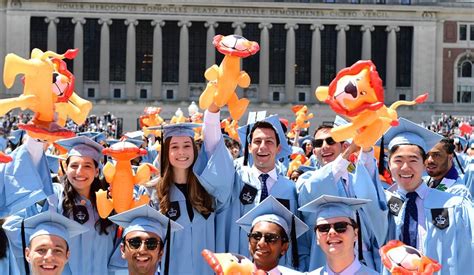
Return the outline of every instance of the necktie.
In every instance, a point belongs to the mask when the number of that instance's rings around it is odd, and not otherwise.
[[[264,200],[264,199],[268,197],[268,191],[267,187],[266,182],[269,177],[269,175],[267,174],[261,174],[259,177],[261,184],[261,193],[260,202]]]
[[[408,245],[417,248],[417,231],[418,223],[417,219],[418,217],[418,213],[416,204],[417,192],[409,192],[406,196],[408,199],[405,211],[404,219],[403,232],[403,242]]]

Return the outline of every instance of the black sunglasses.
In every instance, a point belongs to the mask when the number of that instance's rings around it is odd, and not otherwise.
[[[160,241],[156,238],[150,238],[143,240],[139,237],[135,237],[127,240],[126,241],[131,249],[137,250],[138,249],[141,247],[142,243],[145,243],[145,246],[147,250],[153,250],[157,249],[157,248],[160,243]]]
[[[327,137],[326,139],[315,139],[313,142],[314,147],[318,148],[322,147],[324,141],[329,145],[333,145],[337,142],[331,137]]]
[[[266,233],[264,234],[260,232],[254,232],[248,234],[249,240],[252,242],[259,242],[262,238],[263,237],[265,242],[268,243],[272,243],[272,244],[276,242],[280,239],[284,239],[279,235],[271,233]]]
[[[324,224],[316,225],[315,228],[315,232],[316,230],[322,233],[328,233],[332,227],[338,233],[342,233],[346,232],[347,228],[347,226],[351,226],[353,227],[355,226],[351,223],[347,222],[335,222],[337,223],[329,224]]]

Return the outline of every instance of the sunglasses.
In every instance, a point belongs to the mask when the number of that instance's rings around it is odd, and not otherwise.
[[[131,249],[136,250],[140,248],[143,243],[145,243],[145,246],[147,250],[153,250],[157,249],[158,245],[160,244],[160,240],[159,240],[156,238],[150,238],[143,240],[139,237],[135,237],[127,240],[126,241]]]
[[[329,145],[333,145],[337,142],[331,137],[327,137],[326,139],[315,139],[313,143],[314,147],[318,148],[322,147],[324,141]]]
[[[347,228],[347,226],[351,226],[353,227],[355,226],[351,223],[347,222],[335,222],[337,223],[329,224],[324,224],[316,225],[315,228],[315,232],[316,230],[319,231],[321,233],[328,233],[332,227],[338,233],[342,233],[346,232]]]
[[[249,240],[254,243],[255,243],[259,242],[262,238],[263,237],[265,242],[267,243],[271,243],[271,244],[275,243],[280,239],[282,239],[283,238],[279,235],[271,233],[266,233],[264,234],[260,232],[254,232],[248,234]]]

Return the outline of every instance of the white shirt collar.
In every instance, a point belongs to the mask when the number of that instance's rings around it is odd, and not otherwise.
[[[328,274],[331,275],[337,274],[340,275],[351,275],[356,274],[356,273],[361,267],[361,265],[359,261],[358,261],[355,256],[354,259],[352,263],[345,269],[342,272],[336,273],[333,272],[328,265],[326,265],[326,269]]]

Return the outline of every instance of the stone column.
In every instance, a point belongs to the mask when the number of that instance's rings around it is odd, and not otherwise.
[[[373,26],[369,25],[365,25],[361,27],[361,31],[363,32],[362,37],[362,48],[361,59],[364,60],[370,60],[371,58],[371,32],[374,31],[375,28]]]
[[[316,97],[315,99],[314,93],[316,89],[320,84],[321,80],[321,42],[320,31],[324,29],[324,25],[314,24],[309,28],[313,31],[312,36],[311,62],[311,91],[310,102],[316,102]]]
[[[207,32],[206,53],[206,69],[215,64],[215,60],[216,52],[215,46],[212,44],[215,34],[215,28],[219,27],[218,26],[218,23],[214,22],[210,21],[212,22],[207,22],[203,25],[207,28]]]
[[[80,49],[77,55],[73,61],[74,63],[75,88],[75,92],[82,97],[84,95],[83,84],[83,66],[84,62],[83,61],[84,48],[83,26],[86,21],[84,18],[73,18],[71,23],[75,24],[74,35],[74,48]]]
[[[397,26],[387,26],[386,32],[388,32],[387,39],[387,46],[386,69],[386,81],[385,85],[386,87],[385,96],[388,103],[392,103],[398,99],[396,92],[396,59],[397,61],[396,53],[397,49],[396,48],[396,33],[401,29]]]
[[[243,36],[243,31],[242,31],[246,26],[246,24],[242,22],[235,22],[231,24],[234,29],[234,33],[238,35]]]
[[[349,29],[349,26],[345,25],[337,25],[335,29],[338,31],[337,40],[337,45],[336,66],[336,72],[346,67],[346,31],[350,30]]]
[[[291,103],[295,102],[295,43],[295,30],[299,28],[297,24],[286,24],[285,29],[287,30],[286,43],[286,49],[285,54],[286,52],[285,75],[285,92],[286,96],[285,100],[287,103]]]
[[[55,52],[57,51],[57,28],[56,24],[59,23],[59,19],[54,17],[48,17],[44,19],[47,24],[48,22],[47,45],[48,49],[47,50]]]
[[[192,24],[191,22],[183,21],[179,21],[177,25],[181,28],[180,32],[179,55],[179,93],[178,98],[183,101],[188,101],[190,95],[188,82],[189,84],[189,40],[188,29]]]
[[[129,99],[134,99],[138,98],[136,90],[136,33],[135,28],[138,24],[138,20],[132,19],[130,20],[128,19],[124,21],[124,24],[128,26],[127,31],[126,54],[126,89],[125,93],[124,98]]]
[[[162,63],[163,58],[162,54],[163,50],[162,41],[162,28],[165,24],[165,22],[160,20],[153,20],[150,24],[154,27],[153,42],[153,53],[152,76],[152,99],[158,100],[162,98],[161,92],[162,86]]]
[[[258,99],[259,97],[260,102],[267,102],[269,98],[269,31],[272,27],[272,23],[260,23],[259,28],[261,29],[260,40],[260,56],[259,61],[260,65],[259,70],[259,81],[260,79],[259,88],[259,94]]]
[[[109,27],[112,23],[112,19],[99,19],[98,23],[102,25],[101,29],[100,52],[100,61],[99,84],[99,88],[100,90],[99,94],[101,99],[106,99],[110,98],[110,87],[109,89],[110,81],[110,40]]]

